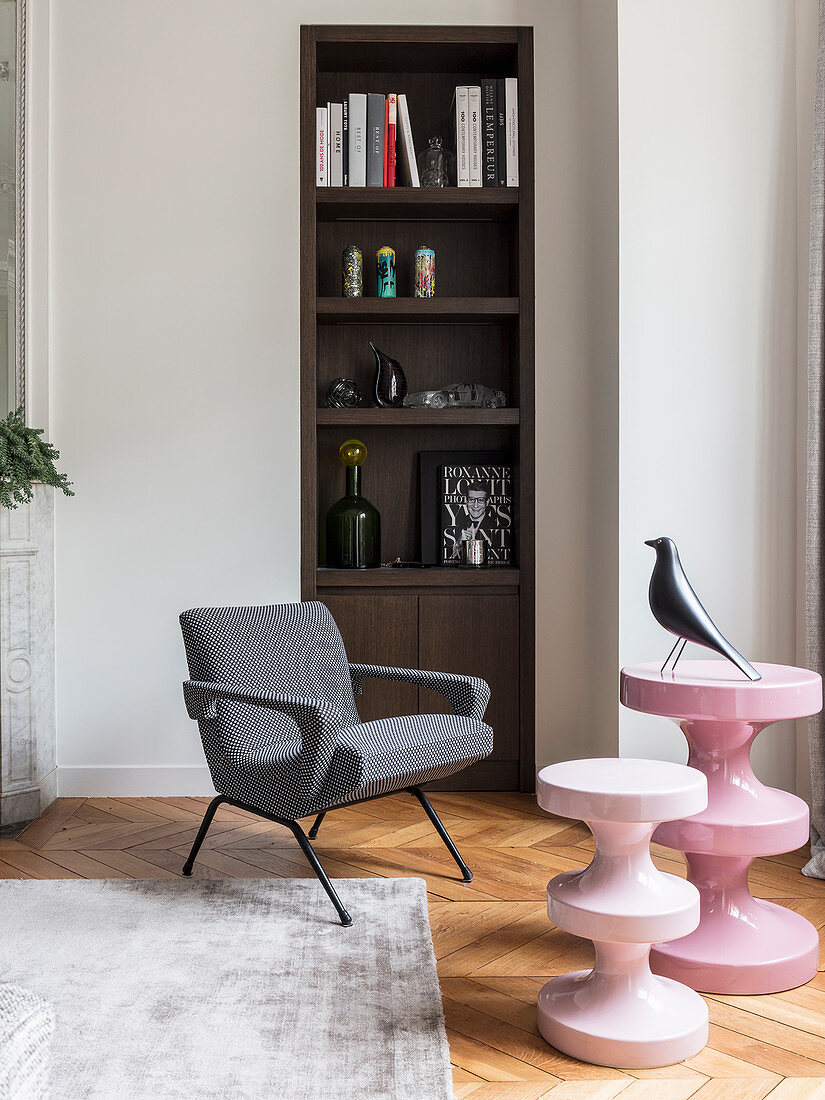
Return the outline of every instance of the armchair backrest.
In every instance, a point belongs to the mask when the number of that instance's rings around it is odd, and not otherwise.
[[[328,608],[319,601],[264,606],[201,608],[185,611],[179,616],[191,679],[265,689],[325,701],[343,715],[345,725],[358,724],[360,720],[354,698],[347,656],[340,633]]]

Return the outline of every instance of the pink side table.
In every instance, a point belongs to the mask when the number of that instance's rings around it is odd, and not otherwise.
[[[703,774],[681,765],[646,760],[610,758],[559,763],[543,769],[538,776],[538,803],[552,814],[585,820],[596,838],[596,854],[587,869],[560,874],[547,885],[549,919],[565,931],[594,940],[596,959],[594,970],[574,972],[551,980],[540,991],[537,1010],[539,1031],[552,1046],[582,1061],[627,1068],[649,1068],[671,1064],[697,1054],[707,1042],[708,1014],[703,998],[683,984],[652,974],[648,960],[651,943],[659,939],[683,936],[695,928],[699,918],[699,897],[694,887],[680,878],[658,871],[650,859],[649,843],[657,823],[676,815],[698,813],[707,803],[707,787]]]
[[[678,722],[689,743],[689,764],[707,775],[708,808],[689,819],[668,822],[658,827],[653,841],[685,852],[689,879],[700,891],[701,919],[697,930],[679,941],[658,943],[650,954],[653,970],[703,991],[733,994],[764,994],[793,988],[808,982],[817,971],[819,946],[817,930],[797,913],[750,895],[747,872],[754,857],[781,854],[808,842],[809,812],[806,803],[792,794],[762,785],[750,766],[750,748],[757,735],[773,722],[816,714],[822,707],[822,687],[819,675],[796,667],[757,663],[762,680],[745,681],[728,661],[682,661],[674,672],[661,673],[659,664],[642,664],[621,671],[621,702],[631,709],[667,717]]]

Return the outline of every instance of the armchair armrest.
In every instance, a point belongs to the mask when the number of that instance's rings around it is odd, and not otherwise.
[[[281,693],[232,685],[190,680],[183,683],[184,699],[189,717],[193,719],[213,719],[217,717],[217,703],[221,699],[255,705],[278,711],[292,718],[300,728],[318,725],[337,729],[343,725],[343,717],[332,706],[320,700],[303,697],[285,695]]]
[[[324,701],[235,685],[186,680],[183,685],[184,698],[189,718],[201,720],[217,720],[220,701],[238,702],[278,712],[292,719],[298,727],[301,738],[299,781],[308,794],[314,794],[321,786],[326,776],[337,741],[338,730],[345,726],[343,715]],[[222,750],[235,767],[247,766],[248,757],[246,746],[240,743],[237,734],[232,734],[228,742],[224,742]],[[253,728],[251,745],[255,746],[255,733]]]
[[[362,694],[362,683],[367,677],[408,683],[426,687],[442,694],[451,704],[455,714],[479,720],[483,718],[490,696],[489,686],[483,679],[448,673],[349,663],[354,695]]]

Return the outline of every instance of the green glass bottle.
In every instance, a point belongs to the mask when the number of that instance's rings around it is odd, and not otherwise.
[[[366,446],[358,440],[351,439],[344,442],[339,449],[339,455],[346,468],[346,495],[330,507],[326,516],[326,552],[327,566],[333,568],[374,568],[380,566],[380,514],[372,504],[360,495],[360,468],[367,456]]]

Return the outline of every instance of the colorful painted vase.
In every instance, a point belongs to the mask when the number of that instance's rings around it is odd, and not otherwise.
[[[389,246],[383,246],[376,251],[376,281],[378,297],[396,298],[396,258],[395,251]]]
[[[435,298],[435,254],[434,250],[425,246],[420,246],[415,253],[415,284],[414,297],[419,298]]]
[[[355,244],[350,244],[342,252],[342,293],[344,297],[353,298],[363,297],[363,259],[361,250]]]

